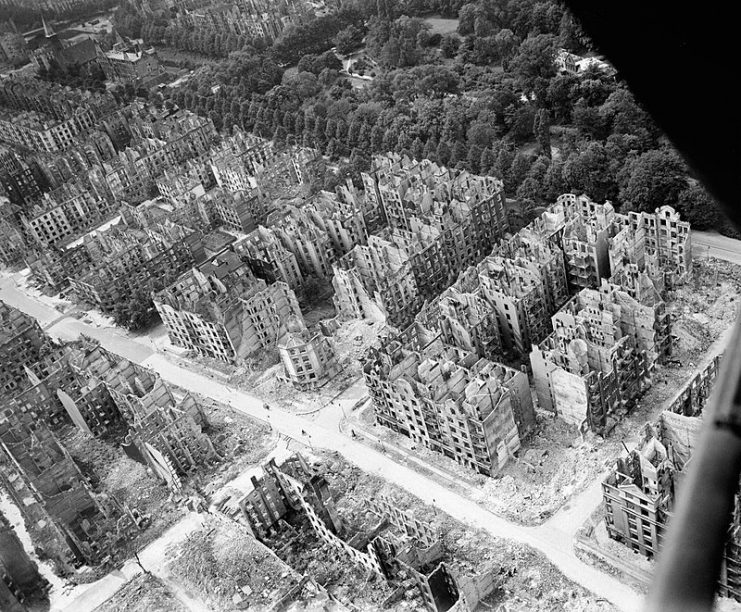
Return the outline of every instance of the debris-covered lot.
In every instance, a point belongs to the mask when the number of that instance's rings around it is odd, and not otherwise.
[[[196,593],[211,609],[223,611],[248,608],[252,610],[264,610],[274,603],[280,594],[298,583],[301,576],[283,563],[257,541],[241,526],[228,520],[213,517],[206,520],[205,525],[189,536],[186,541],[167,552],[173,560],[167,567],[174,579]]]
[[[97,612],[187,612],[187,608],[183,606],[167,587],[158,579],[150,574],[141,574],[133,579],[116,592],[114,596],[97,608]]]

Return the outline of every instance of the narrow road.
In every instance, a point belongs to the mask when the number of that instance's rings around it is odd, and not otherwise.
[[[269,422],[279,432],[314,446],[336,451],[365,471],[377,474],[464,523],[484,530],[495,537],[513,540],[539,550],[571,580],[626,611],[639,610],[641,597],[629,587],[578,559],[573,550],[573,533],[578,526],[570,515],[537,527],[523,527],[509,522],[440,484],[394,461],[389,457],[343,435],[338,429],[342,416],[341,399],[327,408],[321,419],[312,422],[274,407],[268,412],[264,410],[262,399],[233,388],[213,378],[174,364],[139,340],[127,338],[120,330],[93,327],[75,319],[65,319],[50,326],[47,331],[51,336],[70,339],[80,332],[97,338],[105,348],[154,370],[166,381],[220,402],[227,403],[240,412]],[[0,283],[0,299],[48,323],[58,319],[58,311],[22,294],[12,280],[2,279]]]

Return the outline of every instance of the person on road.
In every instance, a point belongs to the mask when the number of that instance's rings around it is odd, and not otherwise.
[[[307,435],[307,432],[306,431],[302,429],[301,432],[302,435]]]

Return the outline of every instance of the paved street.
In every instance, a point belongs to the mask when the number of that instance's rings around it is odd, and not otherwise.
[[[714,232],[703,232],[693,231],[691,237],[693,248],[693,254],[698,257],[705,257],[710,256],[737,264],[741,266],[741,240],[726,237]]]

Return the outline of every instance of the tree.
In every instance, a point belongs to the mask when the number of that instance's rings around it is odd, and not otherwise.
[[[454,58],[460,46],[460,38],[456,35],[452,33],[443,35],[440,46],[443,57],[448,58]]]
[[[424,145],[420,138],[416,137],[412,143],[411,148],[412,157],[417,160],[420,160],[424,158]]]
[[[527,176],[516,190],[516,198],[521,201],[536,202],[543,198],[543,191],[541,185],[535,178]]]
[[[451,167],[455,167],[459,162],[467,160],[468,152],[467,148],[464,142],[460,141],[456,141],[451,151],[450,160],[449,158],[448,163]]]
[[[447,165],[450,160],[451,155],[451,151],[449,147],[444,140],[441,140],[438,145],[435,154],[435,158],[438,163],[442,165]]]
[[[371,141],[371,148],[373,152],[379,152],[383,149],[384,135],[384,129],[377,123],[373,128],[371,132],[370,143]]]
[[[465,4],[460,10],[458,14],[458,26],[457,31],[460,36],[468,36],[473,34],[476,20],[480,8],[474,3],[469,4]]]
[[[338,52],[344,55],[348,55],[360,45],[363,37],[363,32],[358,28],[351,24],[339,32],[335,37],[333,41],[336,47]]]
[[[702,230],[718,230],[726,221],[723,213],[717,203],[701,185],[694,182],[680,193],[676,205],[676,209],[681,215],[683,220],[690,222],[693,229]]]
[[[617,187],[614,176],[610,173],[610,160],[604,145],[598,142],[592,142],[584,151],[570,155],[563,168],[563,178],[568,191],[581,194],[582,193],[589,195],[593,200],[599,202],[609,199],[614,199],[617,193]]]
[[[571,120],[571,114],[574,103],[574,93],[578,88],[579,79],[576,75],[568,74],[559,74],[550,80],[546,93],[546,98],[547,104],[553,113],[556,123],[569,123]]]
[[[505,67],[509,67],[509,61],[513,58],[520,43],[519,39],[510,29],[502,29],[496,34],[495,39],[499,54]]]
[[[583,100],[579,100],[573,109],[573,121],[582,136],[591,140],[594,139],[600,140],[606,137],[608,132],[605,120],[597,107],[589,106]]]
[[[522,143],[530,141],[533,136],[533,128],[535,116],[535,109],[533,105],[529,104],[523,104],[511,111],[506,120],[509,128],[509,135],[515,142]]]
[[[547,109],[540,109],[535,116],[533,130],[535,136],[544,154],[549,158],[551,157],[550,119],[549,113]]]
[[[554,61],[556,51],[554,35],[541,34],[525,39],[520,45],[509,65],[510,71],[517,77],[520,87],[527,92],[531,91],[534,87],[536,79],[549,79],[556,75],[556,70]]]
[[[479,174],[481,169],[480,164],[481,159],[484,149],[477,145],[473,145],[468,147],[468,151],[466,159],[466,167],[471,173]]]
[[[663,205],[676,206],[680,193],[687,188],[686,170],[681,160],[673,150],[666,148],[648,151],[628,162],[620,176],[621,186],[619,195],[621,202],[631,210],[650,212]]]
[[[505,184],[509,193],[516,193],[520,186],[527,176],[528,172],[530,169],[532,162],[531,158],[527,155],[519,151],[514,157]]]
[[[599,109],[599,114],[606,127],[614,134],[630,134],[636,136],[641,142],[644,149],[652,148],[655,143],[658,131],[647,113],[640,108],[630,92],[624,89],[619,89],[609,95],[609,96]]]
[[[395,151],[397,147],[399,139],[399,134],[397,130],[393,128],[388,128],[385,133],[382,143],[382,147],[384,151]]]
[[[393,38],[388,40],[383,47],[379,59],[381,64],[389,68],[395,68],[400,65],[401,57],[401,47],[397,39]]]
[[[494,173],[494,168],[496,161],[496,157],[493,152],[491,148],[487,147],[482,152],[479,164],[480,173],[486,175]]]
[[[563,177],[563,164],[553,161],[548,168],[542,182],[542,190],[543,188],[542,198],[547,202],[554,202],[559,196],[567,191]]]
[[[423,154],[423,158],[433,160],[437,159],[437,155],[438,141],[433,137],[429,138],[425,144]]]

